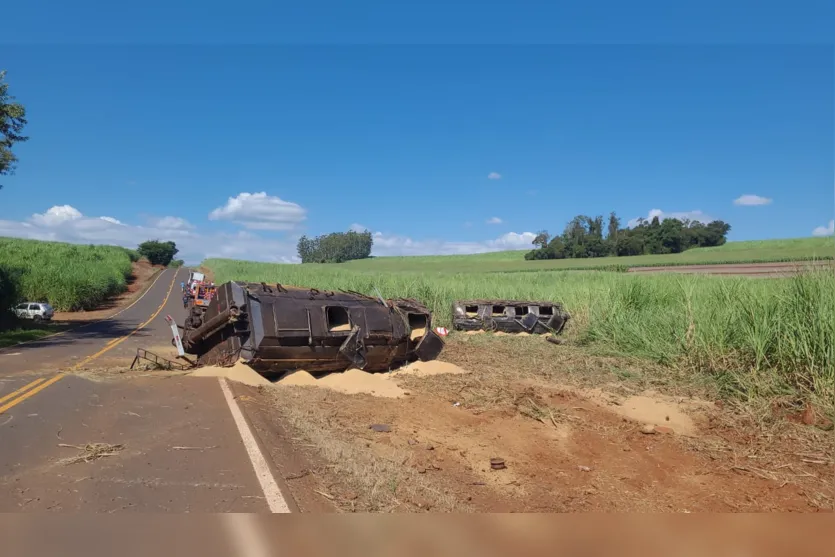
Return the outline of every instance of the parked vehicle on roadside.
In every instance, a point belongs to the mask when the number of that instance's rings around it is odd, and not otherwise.
[[[14,307],[13,310],[16,316],[21,319],[28,319],[37,322],[46,321],[50,321],[54,315],[54,309],[49,303],[43,302],[24,302]]]

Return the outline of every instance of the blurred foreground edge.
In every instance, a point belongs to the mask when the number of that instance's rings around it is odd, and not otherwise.
[[[131,515],[3,515],[0,527],[4,548],[3,555],[120,556],[159,555],[198,556],[325,555],[356,556],[397,555],[564,555],[593,554],[612,555],[703,555],[707,556],[832,555],[832,514],[817,514],[611,515],[524,515],[520,514],[464,515],[326,515]]]

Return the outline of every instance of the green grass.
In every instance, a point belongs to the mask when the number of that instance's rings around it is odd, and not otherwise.
[[[54,333],[58,329],[46,328],[36,328],[32,329],[26,328],[20,328],[11,330],[0,331],[0,348],[9,347],[24,342],[35,340]]]
[[[211,259],[202,264],[213,271],[216,284],[231,280],[289,284],[327,289],[349,289],[373,295],[376,286],[384,296],[416,297],[433,310],[437,325],[450,325],[452,302],[457,299],[476,298],[542,299],[563,302],[572,315],[568,334],[578,342],[594,346],[605,351],[642,357],[665,365],[678,366],[713,377],[725,391],[752,397],[769,394],[813,394],[824,399],[832,409],[835,367],[835,274],[820,271],[788,279],[753,280],[744,278],[662,274],[647,276],[620,273],[543,271],[527,273],[374,272],[360,271],[344,265],[285,265]]]
[[[495,252],[469,255],[393,257],[378,257],[347,262],[339,265],[356,270],[388,272],[473,272],[477,273],[558,270],[585,270],[601,268],[622,269],[638,266],[674,266],[678,265],[797,261],[816,259],[835,259],[835,238],[812,238],[739,242],[731,242],[719,247],[705,248],[695,248],[679,254],[534,261],[523,260],[528,250]]]
[[[83,309],[92,309],[108,298],[125,290],[127,278],[131,276],[131,262],[134,254],[122,247],[97,245],[84,245],[9,238],[0,238],[0,267],[12,270],[20,296],[29,301],[49,301],[57,311],[69,311]]]

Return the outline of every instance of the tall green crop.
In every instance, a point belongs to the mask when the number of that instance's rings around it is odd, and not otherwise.
[[[128,250],[117,246],[84,245],[6,238],[0,238],[0,265],[16,271],[19,297],[32,301],[48,301],[59,311],[67,311],[93,308],[109,297],[125,290],[127,280],[131,274],[131,256]]]

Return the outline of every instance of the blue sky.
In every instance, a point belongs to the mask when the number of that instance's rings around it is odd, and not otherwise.
[[[231,18],[226,43],[210,32],[221,20],[203,20],[203,32],[171,27],[183,14],[175,8],[167,24],[152,32],[141,17],[130,20],[134,27],[100,26],[74,12],[61,28],[42,25],[26,34],[17,30],[0,47],[0,69],[6,69],[12,94],[27,106],[30,142],[16,146],[20,166],[0,193],[0,235],[134,244],[149,235],[171,237],[193,262],[207,255],[292,260],[299,234],[315,235],[361,225],[375,232],[376,254],[457,253],[528,247],[533,232],[544,228],[556,233],[576,214],[606,215],[614,209],[625,222],[654,212],[730,222],[734,240],[808,236],[833,218],[835,189],[833,171],[833,48],[811,31],[803,45],[670,44],[663,31],[638,44],[400,44],[386,32],[359,46],[349,33],[331,32],[332,44],[305,44],[304,26],[294,27],[284,44],[267,44],[263,19],[253,17],[249,45],[243,45],[245,22]],[[443,27],[425,43],[441,42],[453,31]],[[311,28],[308,43],[322,42],[322,27]],[[323,20],[329,24],[353,15],[337,11]],[[621,38],[623,26],[596,35]],[[729,31],[720,29],[710,36],[721,42]]]

